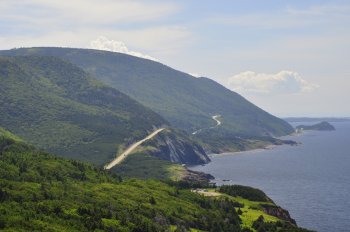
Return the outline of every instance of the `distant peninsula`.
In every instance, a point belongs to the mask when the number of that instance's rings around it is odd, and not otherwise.
[[[286,118],[282,118],[286,121],[290,123],[307,122],[318,122],[322,121],[333,122],[348,122],[350,121],[350,117],[288,117]]]
[[[310,130],[327,131],[331,131],[335,130],[335,127],[328,122],[324,121],[313,125],[300,125],[296,127],[297,132],[298,131],[303,130]]]

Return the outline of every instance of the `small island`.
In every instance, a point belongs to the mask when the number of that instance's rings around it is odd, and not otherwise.
[[[327,131],[334,131],[335,129],[335,127],[329,123],[325,121],[312,125],[300,125],[296,127],[297,132],[298,131],[306,130],[310,130]]]

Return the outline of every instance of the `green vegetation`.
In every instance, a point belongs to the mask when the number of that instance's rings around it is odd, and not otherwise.
[[[299,232],[306,232],[310,230],[294,227],[287,223],[282,223],[284,222],[279,221],[275,223],[271,222],[265,220],[264,216],[259,216],[259,218],[253,222],[253,223],[252,227],[258,232]]]
[[[236,185],[224,185],[220,187],[220,192],[223,193],[227,194],[234,197],[241,197],[247,199],[251,201],[270,202],[272,202],[271,201],[266,195],[264,192],[258,189],[246,186]]]
[[[113,173],[107,172],[90,164],[77,161],[60,158],[38,150],[31,146],[26,144],[8,131],[1,129],[0,144],[0,230],[5,231],[139,231],[229,231],[306,231],[295,226],[284,220],[267,214],[263,210],[266,205],[274,206],[273,202],[258,202],[222,193],[215,197],[206,197],[201,194],[191,192],[186,186],[192,186],[185,182],[127,179]],[[245,196],[256,196],[257,190],[236,186],[234,191],[243,192]],[[135,154],[129,157],[137,157],[142,154]],[[208,192],[215,191],[212,187]]]
[[[219,84],[207,78],[195,78],[185,73],[177,71],[159,63],[123,54],[96,50],[61,48],[24,48],[0,52],[4,55],[50,55],[60,57],[77,65],[98,79],[127,94],[161,115],[174,126],[186,130],[189,134],[199,129],[208,128],[217,124],[211,117],[216,114],[220,114],[222,123],[217,129],[218,133],[210,133],[204,136],[199,133],[197,138],[208,144],[208,149],[217,150],[216,144],[210,144],[212,140],[218,140],[227,149],[241,149],[241,143],[239,137],[246,136],[246,137],[275,136],[285,135],[293,132],[293,128],[286,122],[269,114],[251,103],[239,95],[225,88]]]
[[[0,150],[0,229],[4,231],[150,231],[167,231],[171,229],[175,231],[240,231],[240,220],[234,208],[235,203],[227,199],[210,199],[191,192],[187,189],[183,189],[159,181],[151,180],[144,181],[133,179],[124,180],[120,177],[111,175],[107,172],[84,163],[56,157],[38,150],[21,142],[17,142],[4,136],[0,136],[1,145]]]
[[[236,208],[241,220],[242,224],[241,223],[242,228],[247,228],[252,231],[263,232],[269,231],[270,232],[283,232],[281,231],[290,232],[303,232],[310,231],[305,229],[297,227],[295,221],[290,217],[289,212],[274,204],[271,199],[267,197],[265,193],[258,189],[246,186],[235,185],[231,186],[221,186],[218,191],[222,193],[224,197],[228,197],[241,205]]]
[[[242,204],[242,206],[237,208],[237,212],[240,211],[240,216],[242,223],[242,227],[248,228],[252,228],[253,226],[254,221],[258,219],[261,216],[263,216],[267,222],[275,223],[280,221],[282,220],[274,216],[269,215],[265,212],[263,210],[260,204],[265,203],[263,202],[251,201],[247,199],[240,197],[233,197],[233,200]]]
[[[242,231],[273,232],[277,231],[282,232],[305,232],[310,230],[297,227],[294,220],[289,216],[289,212],[277,206],[260,190],[245,186],[234,185],[236,186],[222,186],[217,188],[201,189],[200,194],[211,198],[231,200],[235,203],[235,208],[241,220],[241,227]],[[242,192],[247,198],[226,193],[227,192],[232,193],[232,189],[235,189],[235,192]],[[278,210],[278,213],[266,210],[268,207],[273,208]],[[266,199],[262,201],[250,200],[246,198],[255,199]],[[264,194],[265,198],[262,197]]]
[[[170,126],[161,116],[133,100],[126,95],[94,79],[81,68],[55,57],[30,56],[0,57],[0,124],[5,128],[0,128],[0,230],[9,231],[249,231],[304,231],[293,225],[288,213],[276,205],[260,190],[243,186],[223,186],[215,196],[210,198],[190,191],[191,187],[208,187],[208,176],[188,170],[183,166],[169,162],[188,163],[205,163],[209,160],[200,144],[212,150],[221,148],[235,150],[279,142],[268,136],[286,134],[289,126],[251,104],[238,95],[205,78],[196,79],[156,63],[120,54],[87,50],[57,49],[20,49],[13,52],[26,51],[26,55],[35,54],[55,55],[68,59],[102,79],[110,77],[110,84],[126,88],[135,85],[128,93],[166,118],[178,127],[190,131],[216,123],[211,118],[212,114],[221,113],[222,126],[212,129],[210,133],[201,133],[191,136],[180,130],[169,128],[154,139],[147,141],[118,166],[109,171],[105,171],[92,164],[57,157],[34,147],[67,157],[91,162],[101,165],[112,159],[117,151],[121,151],[130,144],[144,137],[156,127]],[[144,73],[145,83],[139,79]],[[136,93],[146,88],[147,92]],[[129,179],[136,176],[140,179]],[[142,89],[140,83],[145,85]]]
[[[0,137],[5,137],[11,139],[15,141],[21,142],[22,140],[22,139],[8,131],[0,127]]]
[[[151,178],[158,179],[168,179],[177,180],[184,176],[184,173],[186,173],[186,168],[181,166],[182,165],[172,163],[168,161],[159,159],[159,158],[146,154],[142,152],[138,152],[130,155],[121,163],[111,170],[113,172],[123,176],[130,177],[134,177],[142,179],[147,179]]]
[[[111,169],[111,172],[115,173],[124,177],[135,177],[141,179],[158,179],[167,181],[186,182],[184,186],[188,187],[193,186],[201,185],[205,186],[209,185],[209,181],[213,176],[204,173],[192,171],[181,165],[150,155],[139,150],[127,157],[123,162]]]
[[[144,137],[156,126],[167,124],[160,116],[115,89],[108,87],[91,77],[82,70],[74,65],[54,57],[0,57],[0,125],[18,135],[30,143],[47,151],[68,157],[92,162],[102,165],[114,156],[119,146]]]

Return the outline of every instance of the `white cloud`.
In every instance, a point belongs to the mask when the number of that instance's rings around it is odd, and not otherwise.
[[[303,79],[297,72],[289,71],[281,71],[278,73],[274,74],[256,73],[251,71],[247,71],[238,74],[228,79],[228,87],[235,91],[242,93],[253,94],[291,94],[295,93],[308,92],[313,90],[319,87],[318,85],[310,83]]]
[[[15,47],[36,47],[43,46],[64,47],[87,48],[91,48],[91,41],[96,40],[100,34],[108,38],[118,38],[119,41],[127,42],[127,48],[133,51],[137,51],[143,53],[148,53],[160,60],[165,61],[169,59],[169,56],[178,56],[178,53],[189,47],[194,42],[195,37],[188,29],[180,27],[149,27],[147,28],[131,30],[114,30],[99,28],[90,28],[78,29],[74,31],[58,30],[52,30],[46,33],[42,33],[26,35],[2,35],[0,30],[0,49],[9,49]],[[43,25],[39,28],[45,28],[48,25]]]
[[[159,61],[157,59],[151,56],[140,53],[141,52],[130,51],[122,41],[110,40],[103,36],[101,36],[95,40],[91,41],[90,46],[93,49],[103,50],[107,51],[116,52],[122,53],[138,57],[155,61]]]
[[[178,3],[155,0],[144,1],[140,0],[76,0],[72,1],[50,0],[23,0],[19,1],[7,0],[0,0],[0,49],[6,49],[14,47],[29,46],[53,46],[76,47],[88,47],[91,40],[95,39],[98,35],[103,35],[109,38],[117,38],[121,41],[127,41],[127,45],[137,51],[148,51],[158,57],[164,57],[171,53],[175,54],[183,48],[193,41],[191,33],[187,28],[175,23],[167,25],[169,17],[181,10]]]
[[[187,73],[190,75],[197,78],[203,77],[204,76],[197,73]]]

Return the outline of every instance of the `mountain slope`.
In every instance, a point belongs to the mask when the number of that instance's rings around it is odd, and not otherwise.
[[[198,195],[158,181],[123,180],[91,165],[71,160],[56,157],[38,150],[21,142],[17,142],[5,136],[0,135],[0,230],[11,231],[133,231],[170,231],[170,229],[185,228],[180,231],[186,231],[191,228],[206,231],[214,231],[218,225],[225,231],[240,231],[239,218],[235,210],[233,201],[204,199]]]
[[[70,61],[79,66],[97,78],[125,93],[142,103],[161,115],[173,125],[186,130],[191,133],[199,129],[206,128],[215,125],[215,121],[212,120],[212,116],[221,114],[222,124],[218,129],[223,130],[227,133],[233,134],[257,136],[280,136],[293,132],[293,128],[286,122],[269,114],[261,109],[252,104],[239,95],[225,88],[219,84],[207,78],[195,78],[185,73],[177,71],[159,63],[123,54],[103,51],[82,49],[60,48],[25,48],[6,51],[1,51],[0,54],[13,55],[49,55],[58,56]]]
[[[214,198],[205,197],[192,192],[181,184],[174,182],[170,184],[153,180],[144,181],[133,179],[124,180],[119,176],[112,175],[89,164],[57,157],[41,151],[20,141],[13,140],[16,136],[0,128],[0,231],[131,231],[135,232],[140,231],[148,232],[161,231],[250,231],[242,227],[255,228],[255,223],[247,223],[247,214],[250,220],[261,215],[266,218],[259,221],[259,229],[278,231],[306,231],[295,226],[284,219],[269,215],[261,209],[260,202],[252,202],[242,197],[236,199],[230,196]],[[240,216],[236,211],[244,206],[244,215]],[[275,205],[264,203],[271,208]]]
[[[45,150],[73,158],[94,162],[98,164],[103,164],[114,156],[118,145],[124,144],[134,139],[141,138],[154,128],[168,123],[158,115],[115,89],[108,87],[93,79],[82,70],[68,62],[52,57],[0,57],[0,124],[4,126],[29,142]]]

